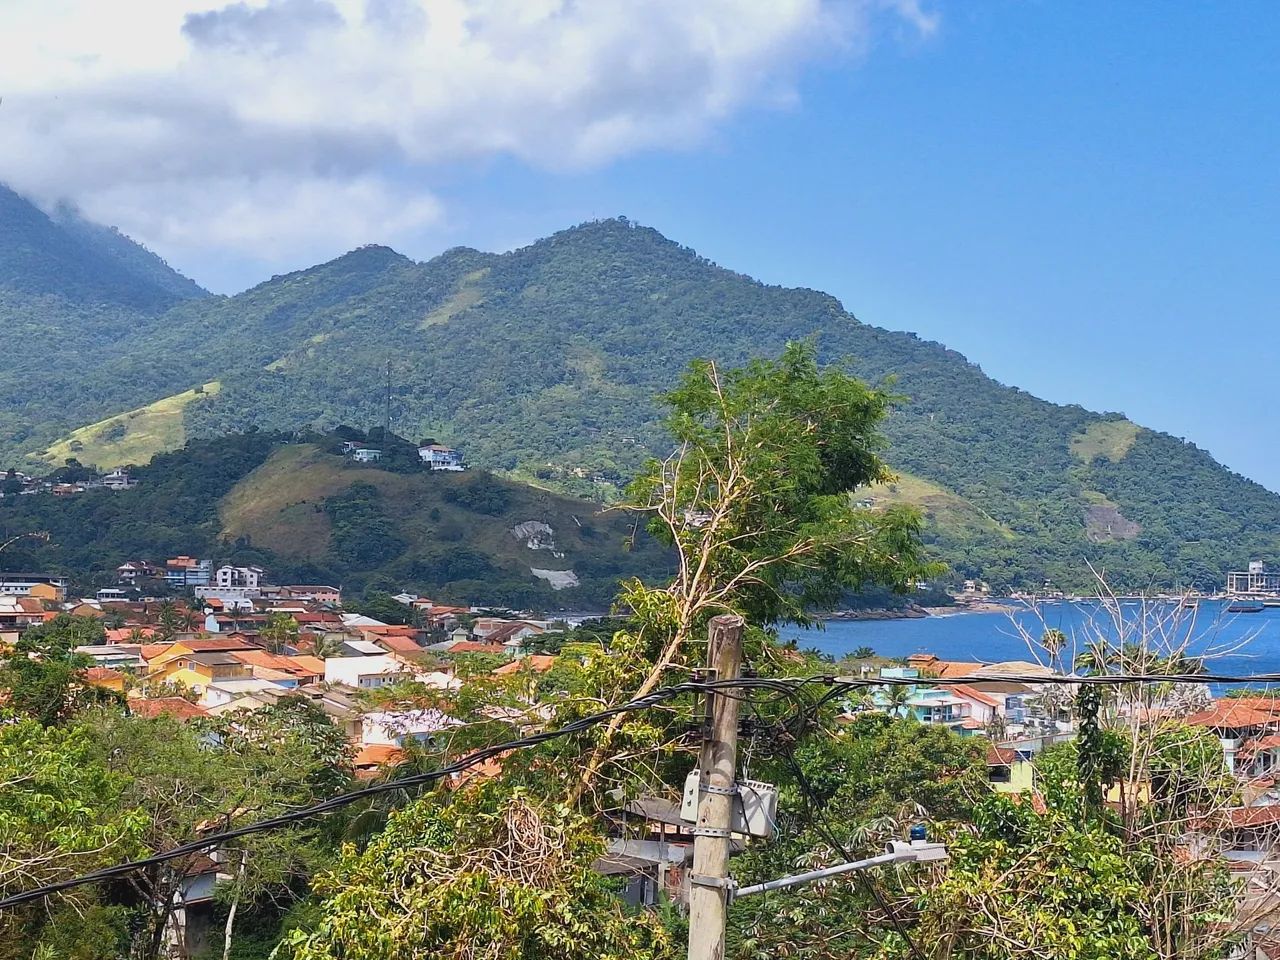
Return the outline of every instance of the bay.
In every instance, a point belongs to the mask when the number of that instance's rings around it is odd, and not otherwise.
[[[1027,643],[1026,635],[1037,639],[1048,628],[1060,629],[1068,638],[1067,656],[1081,652],[1090,639],[1104,635],[1114,643],[1123,631],[1129,637],[1139,636],[1141,623],[1145,621],[1149,635],[1157,632],[1187,642],[1188,653],[1206,656],[1212,673],[1239,675],[1280,672],[1280,607],[1253,614],[1228,614],[1226,602],[1202,601],[1197,611],[1178,611],[1173,604],[1129,602],[1121,604],[1121,624],[1114,623],[1113,610],[1095,602],[1053,602],[1031,609],[1024,605],[1009,608],[1009,612],[951,613],[915,619],[875,620],[830,620],[813,629],[783,628],[780,636],[839,659],[866,645],[887,658],[902,658],[918,653],[932,653],[945,660],[992,662],[1043,659],[1044,654]]]

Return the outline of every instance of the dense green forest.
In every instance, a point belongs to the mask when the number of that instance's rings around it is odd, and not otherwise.
[[[959,354],[939,344],[862,323],[830,295],[766,285],[717,266],[650,229],[619,219],[588,223],[503,255],[458,248],[418,264],[384,247],[364,247],[323,265],[271,280],[235,297],[176,298],[182,286],[143,281],[115,260],[95,259],[172,303],[160,315],[98,295],[76,280],[74,311],[51,292],[18,291],[13,278],[33,270],[0,241],[0,324],[20,345],[0,362],[0,450],[15,458],[36,456],[73,430],[133,409],[133,415],[77,433],[82,459],[105,466],[135,456],[148,437],[212,436],[253,426],[266,430],[329,429],[341,423],[380,423],[385,413],[387,365],[391,361],[393,427],[406,437],[433,436],[463,449],[472,464],[607,499],[652,454],[668,449],[657,399],[691,359],[707,354],[729,364],[778,354],[789,340],[813,338],[823,362],[840,362],[872,384],[890,377],[900,400],[885,426],[888,462],[905,476],[894,490],[868,492],[871,499],[914,503],[929,515],[928,545],[957,578],[980,577],[998,588],[1091,587],[1090,562],[1121,588],[1220,587],[1225,573],[1252,558],[1280,560],[1280,497],[1222,467],[1196,446],[1131,424],[1123,416],[1052,404],[994,381]],[[190,402],[158,402],[215,380],[221,387]],[[18,251],[49,248],[60,258],[63,247],[33,234]],[[41,374],[30,376],[38,352]]]
[[[333,434],[286,435],[263,431],[194,441],[135,471],[138,487],[124,492],[90,491],[66,498],[49,495],[7,496],[0,501],[0,538],[41,530],[50,540],[23,539],[11,545],[0,559],[0,568],[11,571],[37,569],[66,574],[81,590],[116,583],[115,567],[131,558],[160,561],[180,553],[264,566],[272,582],[326,582],[342,586],[350,595],[378,589],[414,589],[444,601],[472,601],[549,611],[608,607],[622,578],[665,576],[671,567],[667,552],[619,513],[602,513],[598,503],[568,498],[480,471],[453,474],[357,464],[340,456],[341,437]],[[555,550],[513,534],[514,526],[533,522],[550,528]],[[579,585],[557,592],[532,569],[573,570]]]

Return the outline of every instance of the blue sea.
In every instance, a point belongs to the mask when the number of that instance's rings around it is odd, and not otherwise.
[[[1215,674],[1239,675],[1280,672],[1280,607],[1253,614],[1228,614],[1224,602],[1201,601],[1198,611],[1178,611],[1174,604],[1127,602],[1121,604],[1121,625],[1115,624],[1113,612],[1094,602],[1054,602],[1031,609],[1024,605],[1010,607],[1007,613],[953,613],[917,619],[879,620],[831,620],[814,629],[787,628],[780,631],[783,639],[796,639],[802,648],[813,648],[838,658],[866,645],[879,655],[895,659],[917,653],[932,653],[945,660],[988,662],[1044,659],[1045,654],[1029,645],[1023,633],[1037,639],[1048,628],[1060,629],[1068,638],[1066,656],[1082,651],[1089,641],[1103,635],[1113,642],[1123,633],[1136,640],[1145,621],[1147,636],[1160,639],[1150,646],[1163,647],[1186,640],[1189,654],[1206,657],[1208,670]]]

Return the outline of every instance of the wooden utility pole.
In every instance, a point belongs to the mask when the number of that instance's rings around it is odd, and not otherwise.
[[[690,892],[689,960],[724,960],[731,827],[736,793],[736,754],[739,719],[739,699],[708,692],[709,731],[705,734],[699,763],[700,792]],[[712,618],[709,627],[708,662],[712,679],[722,681],[738,679],[742,659],[742,638],[744,623],[742,617],[725,615]]]

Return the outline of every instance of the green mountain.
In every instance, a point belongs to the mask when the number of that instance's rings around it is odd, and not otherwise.
[[[82,591],[116,583],[116,567],[127,560],[190,554],[264,566],[273,582],[321,582],[339,584],[353,596],[368,588],[414,588],[439,599],[486,602],[547,610],[608,608],[621,577],[670,575],[666,549],[642,534],[632,544],[633,520],[594,502],[570,498],[483,472],[430,473],[418,461],[416,449],[403,442],[376,440],[386,451],[383,464],[359,464],[341,455],[341,438],[331,434],[276,434],[260,432],[195,441],[134,471],[138,487],[120,492],[89,491],[71,497],[7,496],[0,500],[0,539],[36,530],[49,533],[49,542],[27,538],[10,545],[3,558],[4,569],[45,569],[68,575]]]
[[[88,222],[66,208],[51,216],[0,184],[0,326],[6,344],[0,364],[0,450],[10,454],[39,450],[70,427],[120,410],[124,399],[153,400],[150,383],[119,384],[108,378],[93,379],[92,373],[104,357],[116,351],[144,351],[147,340],[164,314],[176,304],[206,295],[196,284],[169,268],[162,260],[113,229]]]
[[[842,361],[871,382],[892,375],[903,400],[886,426],[889,461],[904,474],[899,484],[865,493],[870,503],[915,502],[932,518],[930,539],[958,577],[979,576],[1001,586],[1089,586],[1088,562],[1125,588],[1221,584],[1225,572],[1252,557],[1280,558],[1280,497],[1222,467],[1197,447],[1131,423],[1119,415],[1051,404],[992,380],[966,358],[942,345],[865,324],[823,292],[765,285],[711,263],[653,230],[618,219],[585,224],[500,256],[459,248],[419,264],[383,247],[366,247],[311,269],[273,279],[237,296],[192,298],[96,351],[92,365],[51,359],[48,379],[27,386],[25,400],[42,399],[40,429],[0,435],[0,449],[27,454],[78,449],[85,460],[108,465],[182,438],[239,431],[379,423],[385,415],[387,363],[391,363],[393,428],[404,435],[432,435],[463,449],[472,463],[572,489],[602,491],[666,445],[655,398],[693,357],[708,355],[732,364],[779,351],[788,340],[813,337],[825,361]],[[9,358],[0,361],[0,413],[22,399],[6,389]],[[219,388],[192,396],[187,390],[215,382]]]

